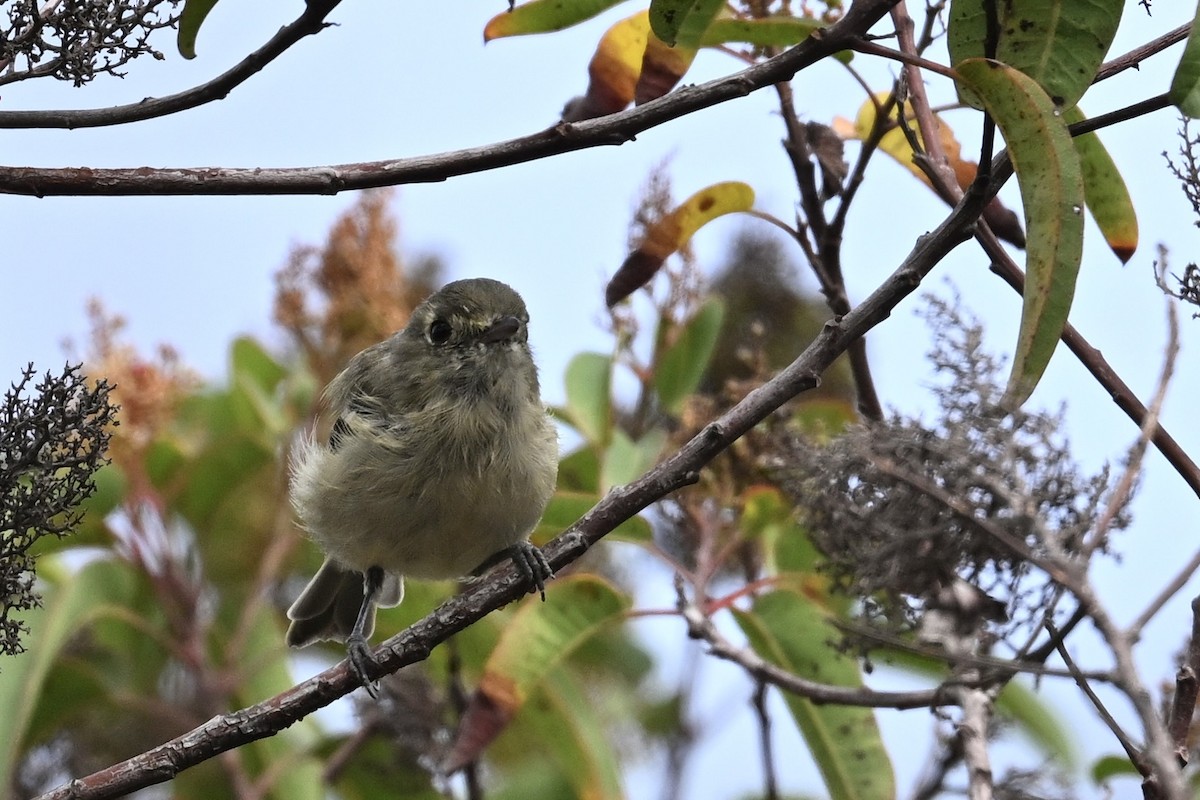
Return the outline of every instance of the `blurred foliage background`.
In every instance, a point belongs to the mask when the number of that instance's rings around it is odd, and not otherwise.
[[[289,653],[283,644],[286,607],[321,560],[293,523],[286,495],[288,452],[300,432],[321,424],[319,391],[350,355],[403,325],[411,308],[444,280],[437,259],[409,259],[399,250],[386,192],[372,192],[335,222],[324,244],[297,248],[279,274],[274,316],[288,343],[278,353],[248,337],[231,342],[226,380],[204,385],[167,347],[146,356],[121,343],[121,322],[95,305],[85,372],[113,383],[121,420],[80,529],[70,538],[39,542],[43,606],[28,613],[28,653],[0,664],[0,706],[13,710],[0,721],[0,775],[16,797],[28,797],[177,737],[215,715],[269,698],[294,685],[297,675],[342,659],[341,645]],[[688,646],[682,623],[676,641],[647,641],[635,632],[638,617],[678,611],[639,607],[636,576],[650,563],[679,573],[710,614],[733,608],[725,622],[770,660],[829,683],[860,685],[859,662],[828,646],[830,618],[850,616],[850,603],[832,595],[813,546],[763,457],[796,430],[827,438],[854,420],[848,371],[839,364],[818,391],[792,403],[706,469],[698,483],[623,525],[604,543],[554,581],[543,606],[533,595],[469,628],[429,658],[384,680],[378,703],[357,692],[343,725],[310,717],[275,736],[229,752],[145,792],[147,797],[441,797],[461,791],[502,798],[624,798],[632,766],[661,770],[663,785],[678,792],[691,749],[700,736],[687,717],[691,680],[672,686],[653,680],[655,662]],[[608,488],[638,476],[795,356],[824,318],[777,241],[742,233],[708,281],[685,248],[635,301],[612,312],[612,352],[578,354],[566,371],[566,404],[552,410],[563,428],[559,488],[534,538],[543,544],[592,506]],[[870,710],[820,706],[793,697],[787,706],[834,796],[894,796],[890,763]],[[456,590],[454,583],[412,583],[401,607],[381,611],[377,640],[426,615]],[[1050,715],[1030,696],[1021,695],[1013,706],[1049,752],[1066,746]],[[664,205],[661,181],[643,197],[643,216]],[[447,780],[436,773],[449,759],[465,767],[464,777]],[[937,673],[935,662],[910,657],[910,668]],[[743,714],[763,712],[748,697]]]

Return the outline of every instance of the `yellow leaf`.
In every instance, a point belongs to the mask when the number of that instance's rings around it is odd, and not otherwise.
[[[589,64],[589,85],[585,95],[569,104],[562,117],[568,121],[578,121],[602,116],[624,110],[633,100],[641,77],[650,29],[647,11],[642,11],[616,23],[603,35]]]
[[[650,280],[668,257],[686,244],[698,229],[719,216],[750,209],[754,202],[753,188],[742,182],[732,181],[712,185],[694,194],[662,219],[647,228],[642,242],[627,258],[610,281],[606,291],[606,302],[611,306],[623,299]]]

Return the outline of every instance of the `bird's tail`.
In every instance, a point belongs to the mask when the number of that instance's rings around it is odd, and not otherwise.
[[[292,647],[303,647],[321,640],[344,641],[352,631],[364,599],[364,578],[362,573],[345,567],[328,557],[286,614],[291,622],[286,635],[286,643]],[[374,630],[376,606],[395,606],[403,598],[403,579],[399,576],[385,572],[383,586],[369,609],[363,633],[368,639]]]

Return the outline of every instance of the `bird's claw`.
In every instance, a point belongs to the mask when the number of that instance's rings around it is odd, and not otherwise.
[[[543,602],[545,601],[545,581],[553,577],[554,573],[543,551],[527,540],[514,545],[508,550],[516,570],[531,584],[531,588],[537,590]]]
[[[364,636],[351,634],[346,640],[349,663],[351,670],[362,686],[372,698],[378,698],[378,691],[368,674],[369,669],[377,665],[371,652],[370,647]]]

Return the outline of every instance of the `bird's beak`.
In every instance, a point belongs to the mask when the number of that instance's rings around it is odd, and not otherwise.
[[[501,317],[482,333],[479,340],[487,344],[499,342],[513,337],[520,329],[521,323],[516,317],[511,315]]]

